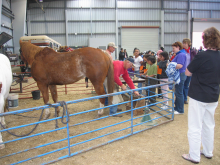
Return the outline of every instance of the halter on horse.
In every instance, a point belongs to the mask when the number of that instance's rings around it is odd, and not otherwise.
[[[62,52],[56,53],[53,49],[49,48],[41,48],[32,44],[29,42],[24,42],[20,41],[20,46],[22,54],[21,56],[23,61],[28,64],[31,68],[31,72],[32,76],[36,82],[43,96],[44,102],[46,105],[49,101],[49,97],[48,86],[51,92],[53,100],[56,104],[57,100],[57,90],[56,85],[60,85],[71,84],[76,82],[85,77],[88,77],[93,85],[97,94],[101,95],[105,94],[103,83],[107,76],[108,88],[109,93],[112,93],[114,89],[114,73],[112,61],[108,55],[101,50],[93,48],[88,47],[75,50],[71,52]],[[100,98],[100,106],[104,107],[105,98]],[[49,109],[46,112],[46,113],[44,118],[48,118],[50,114]],[[113,97],[109,97],[109,103],[110,105]],[[57,110],[58,115],[60,110]]]

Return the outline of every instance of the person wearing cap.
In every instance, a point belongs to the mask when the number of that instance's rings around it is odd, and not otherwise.
[[[125,57],[124,49],[122,47],[121,50],[119,54],[119,61],[124,61]]]
[[[113,62],[113,59],[111,55],[111,53],[112,53],[116,50],[114,49],[118,47],[116,47],[114,42],[112,42],[108,43],[108,45],[106,51],[110,56]]]
[[[114,80],[117,85],[121,87],[122,90],[126,90],[127,89],[126,87],[121,81],[119,77],[122,75],[122,77],[131,89],[135,89],[133,82],[129,76],[127,69],[128,69],[134,66],[134,60],[133,58],[129,58],[122,61],[113,61],[114,71]],[[113,115],[114,118],[115,117],[122,117],[122,115],[121,114],[117,115],[114,115],[117,111],[118,107],[118,105],[116,105],[109,108],[109,115]],[[118,95],[114,96],[113,95],[113,99],[112,103],[114,104],[118,104],[118,100],[117,97]],[[134,93],[136,96],[140,96],[139,95],[138,91],[134,91]]]

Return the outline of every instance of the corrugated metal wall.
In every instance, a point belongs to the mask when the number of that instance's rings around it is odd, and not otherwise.
[[[7,15],[4,9],[11,10],[11,7],[10,0],[2,0],[2,8],[1,23],[1,32],[4,32],[12,36],[13,36],[13,32],[12,27],[13,29],[12,19],[11,17]],[[15,51],[13,49],[13,39],[9,40],[6,44],[5,42],[5,47],[9,48],[6,50],[8,51],[13,51],[11,52]]]
[[[61,43],[62,45],[66,45],[66,28],[68,35],[68,42],[70,47],[88,46],[88,38],[90,38],[92,32],[92,37],[111,37],[116,38],[116,23],[115,0],[77,0],[71,1],[67,0],[65,5],[65,1],[60,1],[46,2],[42,3],[45,13],[42,11],[37,3],[33,3],[29,5],[31,27],[29,27],[32,35],[47,35]],[[132,26],[161,26],[161,9],[164,9],[164,45],[166,50],[170,52],[172,43],[176,41],[182,41],[183,38],[187,38],[188,18],[188,10],[192,10],[192,16],[196,18],[220,18],[220,0],[214,0],[210,1],[206,0],[191,0],[188,7],[188,0],[163,0],[163,4],[161,4],[161,0],[117,0],[118,16],[117,14],[118,22],[118,27],[131,25]],[[119,29],[118,43],[120,47],[120,31]],[[65,19],[65,10],[67,10],[67,16]],[[67,29],[66,26],[65,20],[67,20]],[[92,26],[91,23],[91,17],[92,19]]]

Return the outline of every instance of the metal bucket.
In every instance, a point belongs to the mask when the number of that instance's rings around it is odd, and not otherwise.
[[[8,103],[8,107],[11,108],[18,107],[18,95],[16,94],[9,94],[9,95],[7,99]]]

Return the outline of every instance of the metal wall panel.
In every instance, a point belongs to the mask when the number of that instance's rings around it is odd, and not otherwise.
[[[166,34],[164,35],[165,41],[165,45],[168,44],[172,45],[173,43],[177,41],[182,42],[183,39],[186,38],[187,38],[187,34],[181,34],[175,33],[173,34]]]
[[[2,0],[2,5],[3,5],[9,9],[11,9],[11,8],[10,4],[11,0]]]
[[[90,38],[90,35],[69,35],[68,39],[69,37],[69,45],[67,46],[87,46],[88,44],[88,38]]]
[[[115,0],[67,0],[67,12],[68,10],[67,20],[71,20],[68,23],[68,33],[80,33],[82,34],[75,35],[69,34],[69,46],[87,46],[91,31],[90,14],[90,6],[92,6],[92,29],[93,37],[115,37],[115,34],[109,34],[111,33],[115,33]],[[161,0],[117,0],[118,12],[118,27],[125,26],[160,26],[161,12],[159,8],[161,8]],[[164,6],[165,12],[164,16],[165,48],[173,49],[168,45],[165,44],[171,44],[178,40],[182,41],[182,39],[187,37],[187,28],[188,22],[172,22],[175,21],[187,21],[188,17],[188,13],[174,14],[177,12],[187,12],[188,8],[188,1],[174,1],[164,0]],[[65,13],[64,9],[46,9],[46,7],[65,7],[65,1],[54,1],[52,2],[46,2],[42,3],[45,10],[45,15],[37,3],[30,4],[31,7],[38,7],[38,9],[31,9],[31,21],[44,21],[42,20],[50,21],[61,20],[65,21]],[[199,0],[199,2],[190,2],[190,9],[198,9],[197,11],[193,10],[193,17],[202,18],[211,18],[220,18],[220,11],[201,11],[204,10],[220,10],[220,3],[213,3],[213,1],[219,2],[219,0],[212,0],[212,3],[202,2],[208,0]],[[31,30],[32,34],[53,33],[65,33],[65,22],[56,22],[52,23],[38,22],[31,22]],[[65,35],[57,35],[55,40],[60,39],[62,44],[65,44]],[[119,34],[119,45],[120,43],[120,32]],[[103,20],[112,20],[109,22]],[[167,12],[173,12],[175,13],[165,13]],[[99,19],[99,23],[95,21]]]
[[[65,41],[66,43],[65,39],[65,35],[46,35],[49,37],[60,43],[61,45],[65,45]]]
[[[92,20],[115,20],[115,9],[92,9]]]
[[[12,28],[11,19],[8,17],[2,14],[1,17],[1,25],[4,23],[5,26],[8,27]]]
[[[93,22],[92,25],[92,32],[95,33],[115,33],[115,22]],[[69,33],[91,33],[91,23],[89,22],[69,22],[68,25],[68,29]]]
[[[187,32],[187,27],[188,23],[186,22],[164,22],[164,27],[165,27],[164,31],[167,32],[174,33],[183,32]]]
[[[193,1],[199,1],[199,2],[196,3],[201,3],[200,1],[208,2],[207,1],[212,1],[212,2],[220,2],[219,0],[193,0]],[[192,0],[190,0],[191,2]],[[203,3],[203,2],[202,3]]]
[[[181,10],[176,8],[172,9],[168,8],[170,9],[165,9],[165,12],[170,12],[175,13],[175,12],[179,13],[183,12],[187,12],[187,9],[182,10],[184,9]]]
[[[118,9],[118,20],[160,20],[160,16],[161,14],[160,10],[152,9]]]
[[[30,3],[30,7],[36,7],[40,8],[41,5],[43,8],[50,7],[64,7],[64,2],[66,1],[62,0],[64,1],[60,0],[62,1],[54,1],[48,2],[44,2],[37,4],[39,3]]]
[[[143,21],[137,22],[133,22],[119,21],[118,25],[119,27],[124,26],[160,26],[160,22],[141,22]]]
[[[93,1],[89,0],[76,0],[72,1],[67,1],[67,7],[90,7],[90,5],[93,7],[115,7],[115,1],[113,0],[91,0]]]
[[[115,10],[113,9],[92,9],[92,20],[115,20]],[[70,20],[90,20],[90,9],[68,9],[68,14],[67,19]]]
[[[178,20],[178,21],[182,20],[187,21],[188,19],[188,14],[187,13],[185,14],[177,14],[169,13],[165,13],[164,16],[164,20]]]
[[[166,46],[168,45],[164,46],[165,52],[166,50],[169,54],[170,51],[172,51],[172,46]]]
[[[206,9],[215,10],[220,10],[220,3],[211,3],[199,2],[201,3],[197,2],[191,2],[190,5],[190,9],[203,9],[208,10]]]
[[[88,41],[90,37],[91,39],[91,35],[69,35],[69,41],[70,45],[68,46],[88,46]],[[102,34],[104,35],[100,34],[95,34],[97,35],[92,35],[93,38],[115,38],[115,35],[111,34]]]
[[[210,18],[211,16],[211,11],[194,11],[193,9],[193,13],[192,17],[195,18]]]
[[[118,8],[129,7],[140,7],[155,8],[159,8],[161,7],[161,3],[160,0],[155,0],[147,1],[141,0],[125,1],[121,1],[119,0],[117,4],[118,4]]]
[[[39,34],[37,33],[41,34],[56,33],[65,33],[65,23],[61,22],[39,22],[37,23],[31,23],[31,33],[34,34]]]
[[[220,11],[212,11],[212,18],[220,18]]]
[[[179,9],[187,9],[188,7],[188,2],[186,1],[187,2],[175,1],[164,1],[164,8],[168,8]]]
[[[64,9],[45,9],[45,13],[40,9],[31,9],[30,11],[30,15],[31,21],[40,20],[49,20],[47,21],[54,20],[64,20],[65,18],[65,14]]]
[[[115,34],[95,34],[97,35],[93,34],[92,37],[95,38],[115,38]],[[91,38],[91,36],[88,37]],[[114,41],[113,40],[113,42],[114,42]]]

